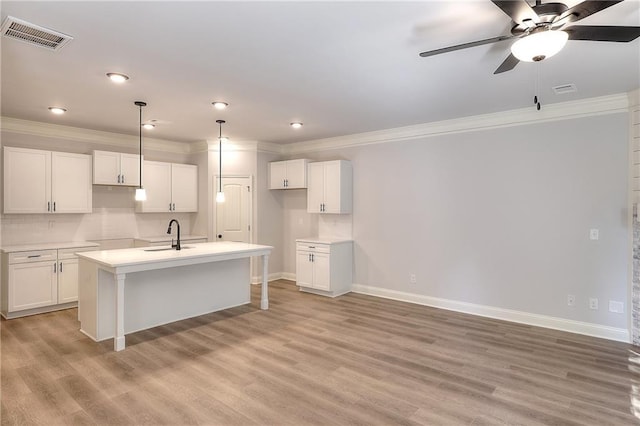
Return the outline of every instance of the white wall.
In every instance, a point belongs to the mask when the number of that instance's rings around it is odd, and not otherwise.
[[[626,314],[608,313],[608,300],[623,301],[627,307],[627,215],[628,113],[612,114],[424,138],[410,141],[378,144],[313,153],[306,156],[316,160],[346,158],[353,162],[354,184],[353,237],[355,241],[354,283],[383,289],[622,328],[626,328]],[[317,221],[316,215],[307,215],[302,195],[292,194],[285,201],[285,246],[302,233],[307,221]],[[285,272],[295,273],[293,250],[288,248],[284,262]],[[594,312],[587,307],[588,297],[599,297],[600,309]],[[589,228],[599,228],[599,241],[589,241]],[[567,294],[576,295],[576,307],[567,307]],[[417,284],[409,284],[409,274],[416,274]]]

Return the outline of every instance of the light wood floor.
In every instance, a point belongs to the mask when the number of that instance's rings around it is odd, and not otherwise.
[[[638,424],[632,407],[640,407],[640,357],[629,345],[354,294],[332,299],[300,293],[291,281],[277,281],[270,285],[271,310],[258,310],[259,286],[253,289],[253,304],[128,335],[126,351],[113,353],[111,341],[95,344],[79,332],[75,309],[1,322],[1,412],[3,425],[58,424],[116,424],[307,425],[358,424],[362,425],[441,424],[576,424],[607,425]]]

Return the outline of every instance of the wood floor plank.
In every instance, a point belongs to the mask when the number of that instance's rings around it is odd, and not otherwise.
[[[640,422],[640,349],[622,343],[351,293],[334,299],[301,292],[288,280],[270,282],[270,310],[259,309],[260,286],[253,286],[250,304],[127,335],[125,352],[112,352],[112,341],[95,343],[79,332],[76,308],[0,322],[1,425],[97,424],[150,425],[417,425],[632,425]]]

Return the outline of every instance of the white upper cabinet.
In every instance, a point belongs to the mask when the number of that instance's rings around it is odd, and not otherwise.
[[[102,185],[127,186],[139,186],[139,177],[140,173],[139,164],[139,155],[135,154],[129,154],[105,151],[93,151],[93,184]]]
[[[345,160],[336,160],[332,161],[308,163],[308,170],[307,211],[311,213],[331,213],[340,214],[351,213],[352,209],[352,167],[350,162]]]
[[[290,160],[274,162],[270,163],[269,189],[292,189],[307,188],[307,165],[310,160],[304,159],[297,159],[295,160]]]
[[[92,192],[91,181],[92,169],[91,156],[79,154],[38,150],[10,147],[4,147],[4,213],[92,213]]]
[[[196,212],[198,209],[198,169],[196,165],[176,164],[172,164],[172,181],[171,185],[172,197],[172,209],[176,212]]]
[[[143,165],[143,186],[146,191],[147,197],[146,201],[136,203],[136,211],[141,212],[196,212],[198,208],[198,168],[194,165],[189,165],[150,161],[145,161]]]

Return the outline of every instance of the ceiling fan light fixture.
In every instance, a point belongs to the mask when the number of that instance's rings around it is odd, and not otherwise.
[[[511,47],[511,51],[514,56],[521,61],[528,62],[537,62],[550,57],[560,52],[565,45],[568,39],[568,35],[565,31],[551,30],[545,30],[533,33],[517,40]]]
[[[211,103],[216,109],[221,110],[225,109],[228,107],[228,103],[219,101],[215,101]]]
[[[294,129],[300,129],[303,125],[303,123],[301,122],[293,122],[289,124]]]
[[[146,123],[142,125],[143,128],[147,130],[151,130],[151,129],[155,128],[155,125],[150,123]]]

